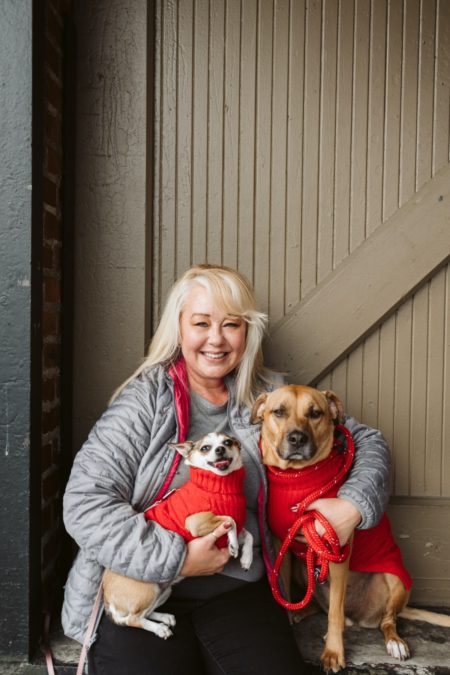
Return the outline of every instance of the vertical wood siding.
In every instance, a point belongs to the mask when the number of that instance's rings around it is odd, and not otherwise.
[[[216,262],[239,268],[253,282],[261,305],[277,323],[385,223],[449,162],[450,39],[450,3],[446,0],[179,0],[159,0],[157,18],[155,132],[154,271],[154,324],[171,283],[193,262]],[[394,494],[403,496],[450,497],[450,450],[445,441],[450,431],[449,269],[445,266],[414,293],[318,383],[335,389],[344,397],[348,410],[368,424],[381,427],[394,449]],[[324,330],[329,330],[330,317],[324,317]]]

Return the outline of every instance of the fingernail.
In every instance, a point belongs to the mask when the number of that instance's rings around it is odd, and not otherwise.
[[[230,529],[231,525],[231,523],[229,522],[225,522],[224,525],[225,529]]]

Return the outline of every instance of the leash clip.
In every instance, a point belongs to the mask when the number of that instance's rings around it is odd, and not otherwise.
[[[321,567],[317,565],[316,565],[314,569],[314,577],[315,581],[319,583],[321,585],[325,583],[326,582],[326,578],[320,580],[321,572]]]

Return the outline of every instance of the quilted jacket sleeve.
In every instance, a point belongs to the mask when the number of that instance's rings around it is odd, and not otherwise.
[[[95,425],[83,447],[76,456],[64,498],[64,521],[67,530],[87,556],[104,567],[133,578],[163,583],[172,581],[178,574],[185,558],[185,543],[179,535],[164,529],[155,523],[146,521],[143,514],[135,511],[131,505],[134,485],[140,463],[152,440],[152,424],[154,420],[154,411],[147,383],[137,379],[131,382]]]
[[[355,442],[355,457],[353,465],[347,480],[337,495],[352,502],[362,514],[362,521],[357,529],[367,529],[376,525],[387,507],[389,497],[390,451],[386,441],[380,431],[371,428],[359,423],[353,417],[346,417],[345,424],[352,434]]]

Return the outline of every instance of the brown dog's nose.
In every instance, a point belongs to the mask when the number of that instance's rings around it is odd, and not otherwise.
[[[287,439],[288,443],[292,446],[297,449],[306,444],[309,440],[308,434],[300,430],[294,430],[288,434]]]

